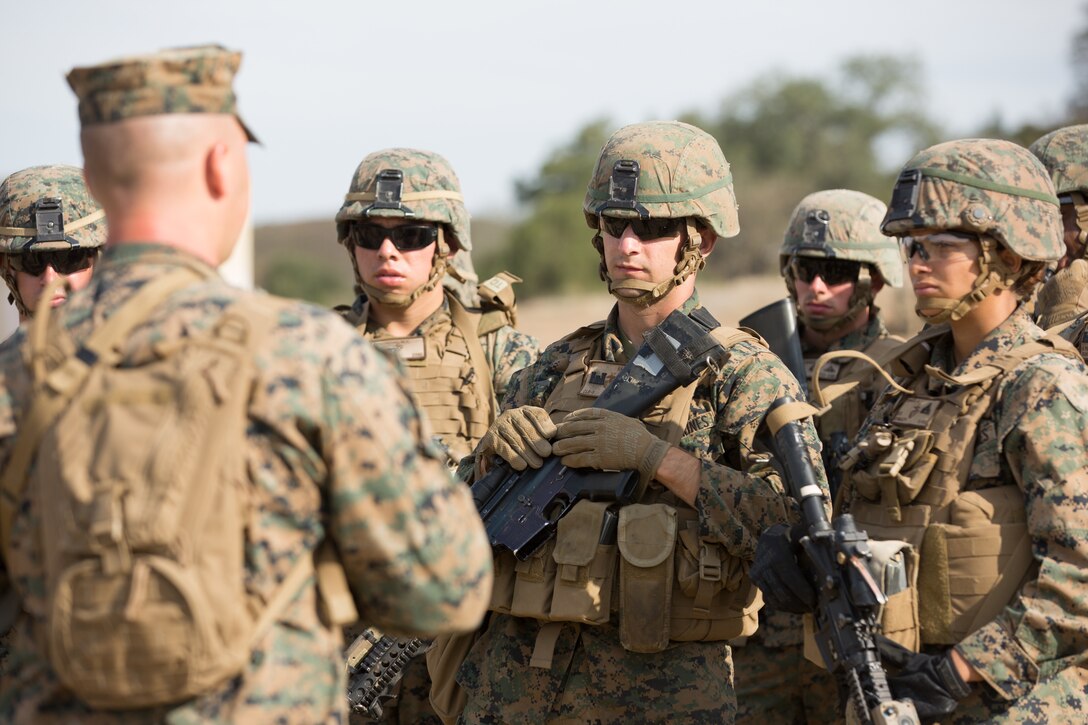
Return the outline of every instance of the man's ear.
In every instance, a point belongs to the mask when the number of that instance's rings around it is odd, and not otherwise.
[[[704,257],[709,256],[713,249],[718,239],[718,234],[711,228],[707,227],[698,229],[701,237],[700,254]]]
[[[221,199],[226,195],[229,188],[230,176],[229,156],[231,149],[227,144],[220,142],[211,146],[205,154],[205,181],[210,196],[217,200]]]
[[[1018,255],[1006,248],[1002,247],[998,252],[999,256],[1006,267],[1013,272],[1018,272],[1023,264],[1023,259]]]

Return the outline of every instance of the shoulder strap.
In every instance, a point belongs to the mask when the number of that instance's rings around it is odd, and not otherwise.
[[[457,298],[450,293],[446,293],[453,323],[465,340],[475,373],[476,384],[480,392],[480,399],[486,401],[489,407],[488,420],[489,425],[494,422],[497,404],[495,397],[492,377],[493,373],[479,340],[478,331],[478,320],[468,313]]]
[[[89,336],[79,350],[41,380],[35,380],[33,400],[27,413],[21,420],[10,458],[0,477],[0,546],[5,562],[9,559],[11,527],[14,515],[27,484],[27,471],[46,430],[62,411],[86,379],[94,365],[100,362],[110,365],[116,364],[121,355],[119,346],[132,330],[148,318],[152,310],[174,292],[192,283],[198,272],[185,266],[146,284]],[[29,334],[31,350],[44,350],[50,327],[51,308],[46,306],[34,320]],[[58,279],[44,292],[50,296],[64,280]]]

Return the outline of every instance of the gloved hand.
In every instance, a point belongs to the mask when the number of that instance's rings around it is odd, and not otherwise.
[[[887,677],[893,696],[898,700],[912,700],[921,719],[933,719],[952,713],[960,701],[971,694],[971,686],[962,680],[956,669],[949,653],[934,655],[915,652],[879,634],[877,640],[882,661],[899,667],[899,673]]]
[[[595,408],[587,408],[570,413],[558,426],[553,451],[555,455],[562,456],[562,464],[571,467],[592,468],[600,470],[637,470],[640,474],[640,481],[643,488],[651,481],[670,447],[668,443],[649,432],[639,420],[611,411]]]
[[[544,459],[552,454],[553,447],[550,441],[556,434],[556,427],[545,410],[535,406],[523,406],[503,411],[481,439],[477,447],[477,460],[497,454],[511,465],[515,470],[521,471],[529,467],[540,468]]]
[[[1040,327],[1047,329],[1069,321],[1088,310],[1088,294],[1084,294],[1088,286],[1088,263],[1083,259],[1077,259],[1066,268],[1058,272],[1039,289],[1036,307],[1039,317],[1038,322]]]
[[[802,567],[798,559],[800,552],[794,542],[795,538],[790,527],[785,524],[777,524],[764,531],[758,541],[755,559],[749,573],[751,580],[762,590],[766,604],[773,609],[800,614],[814,612],[817,602],[816,593],[811,584],[809,576]]]

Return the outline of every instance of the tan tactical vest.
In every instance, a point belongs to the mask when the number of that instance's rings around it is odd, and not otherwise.
[[[863,394],[872,392],[874,400],[886,383],[873,370],[859,385],[842,394],[831,402],[831,410],[813,419],[818,435],[825,448],[831,443],[833,434],[844,434],[847,440],[853,440],[868,414],[868,408],[863,402]],[[828,362],[820,369],[820,384],[825,387],[864,372],[868,366],[867,362],[854,358],[843,358]],[[872,340],[861,352],[876,360],[880,360],[904,342],[900,337],[888,336]],[[804,358],[805,372],[811,390],[813,368],[819,356]]]
[[[842,461],[848,505],[857,522],[875,540],[902,540],[911,545],[921,561],[907,579],[917,578],[917,585],[890,597],[884,616],[885,633],[909,646],[954,644],[995,618],[1034,569],[1022,491],[1001,472],[1000,442],[993,424],[983,419],[994,403],[1004,376],[1032,357],[1048,351],[1075,356],[1074,348],[1060,338],[1045,338],[1019,346],[974,371],[955,378],[928,366],[930,342],[949,331],[945,324],[926,331],[903,346],[889,367],[914,394],[905,396],[889,388],[885,394],[898,397],[885,425],[873,425]],[[930,393],[933,378],[946,384]]]
[[[1088,316],[1081,315],[1066,323],[1054,327],[1047,330],[1048,334],[1061,337],[1070,341],[1077,350],[1082,360],[1088,361]]]
[[[492,382],[492,373],[480,339],[507,322],[505,318],[497,318],[466,310],[454,296],[447,292],[445,296],[450,310],[451,325],[436,324],[428,334],[397,338],[377,338],[366,330],[366,319],[347,319],[377,347],[399,357],[407,372],[409,386],[425,413],[432,430],[442,441],[454,463],[470,453],[493,421],[497,407]]]
[[[699,539],[697,513],[661,485],[652,483],[641,503],[620,508],[615,544],[602,532],[611,513],[608,502],[582,501],[559,522],[557,536],[526,561],[518,561],[506,551],[497,556],[492,610],[550,622],[606,623],[617,613],[621,645],[634,652],[660,652],[672,641],[723,641],[753,633],[762,599],[747,577],[747,565],[729,555],[720,545]],[[544,405],[556,423],[573,410],[588,408],[624,365],[598,359],[603,321],[580,329],[565,339],[572,346],[569,366]],[[650,431],[674,445],[683,437],[697,381],[673,392],[640,418]],[[551,649],[559,629],[542,628],[532,662],[534,666],[551,667]],[[745,331],[719,327],[711,333],[726,349],[742,340],[763,343]]]

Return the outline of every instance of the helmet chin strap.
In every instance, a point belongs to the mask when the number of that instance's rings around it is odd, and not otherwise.
[[[433,289],[440,283],[448,268],[448,257],[450,250],[445,240],[443,225],[438,225],[438,236],[430,274],[427,280],[412,292],[406,294],[384,290],[366,283],[359,272],[357,260],[353,250],[350,255],[356,282],[354,289],[357,294],[366,294],[368,298],[383,305],[401,308],[408,306],[425,293]]]
[[[934,324],[960,320],[984,299],[996,291],[1010,288],[1017,282],[1017,273],[1012,271],[1001,258],[994,239],[984,235],[980,237],[981,252],[979,259],[980,271],[968,293],[958,299],[936,297],[918,298],[915,304],[915,313],[927,323]]]
[[[683,246],[681,255],[670,278],[661,282],[627,279],[614,282],[608,274],[604,260],[602,239],[599,231],[594,235],[592,243],[601,256],[599,272],[602,280],[606,281],[609,293],[621,301],[633,304],[639,307],[647,307],[667,294],[690,276],[703,268],[706,262],[705,258],[700,252],[702,238],[691,218],[686,220],[686,241]]]

